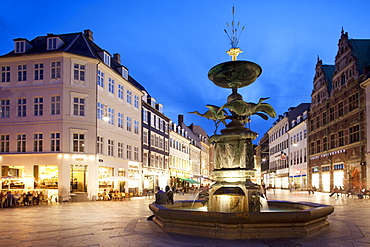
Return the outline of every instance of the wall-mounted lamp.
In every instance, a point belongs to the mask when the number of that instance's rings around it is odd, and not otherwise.
[[[110,118],[109,118],[107,110],[107,106],[105,104],[104,107],[104,114],[102,119],[104,120],[102,121],[109,122]]]

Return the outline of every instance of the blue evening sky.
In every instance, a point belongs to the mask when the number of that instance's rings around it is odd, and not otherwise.
[[[196,110],[202,113],[208,109],[204,105],[211,104],[219,106],[224,104],[231,90],[216,87],[207,77],[209,69],[215,65],[231,59],[225,52],[230,48],[229,41],[223,30],[232,19],[231,8],[235,5],[235,21],[240,21],[245,28],[240,38],[239,47],[244,51],[237,59],[252,61],[259,64],[264,71],[254,84],[239,90],[247,102],[257,102],[262,97],[271,97],[266,103],[272,104],[278,114],[283,114],[288,108],[304,102],[309,102],[317,57],[320,56],[324,64],[334,64],[338,41],[342,27],[348,32],[350,38],[363,39],[370,39],[370,17],[369,12],[370,2],[365,0],[346,1],[342,0],[311,1],[283,0],[279,1],[213,0],[140,0],[133,1],[123,0],[73,0],[56,1],[44,0],[33,1],[17,0],[2,0],[0,12],[0,55],[6,54],[13,49],[13,39],[20,38],[31,39],[51,33],[58,34],[78,32],[88,29],[93,31],[94,40],[98,45],[112,54],[120,52],[122,63],[130,70],[130,75],[143,85],[158,102],[164,104],[164,113],[176,123],[178,114],[183,114],[187,125],[193,123],[201,126],[212,136],[214,129],[212,121],[187,113]],[[256,116],[252,118],[251,129],[262,136],[272,125],[274,119],[266,121]]]

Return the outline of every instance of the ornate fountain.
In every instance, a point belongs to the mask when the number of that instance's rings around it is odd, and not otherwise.
[[[208,139],[214,144],[215,163],[213,172],[216,178],[216,182],[209,192],[207,209],[205,211],[201,201],[178,201],[173,205],[162,205],[150,204],[149,207],[156,216],[152,219],[167,232],[200,236],[231,239],[282,237],[305,236],[319,230],[328,224],[327,215],[332,213],[334,209],[330,206],[305,202],[268,201],[268,206],[275,211],[261,211],[260,187],[250,180],[255,174],[254,165],[253,146],[252,141],[257,138],[257,134],[245,126],[251,121],[251,115],[257,115],[266,120],[270,117],[275,117],[276,113],[271,105],[263,102],[269,98],[261,98],[258,103],[244,102],[242,95],[238,94],[238,89],[252,84],[262,73],[262,69],[258,64],[248,61],[238,61],[237,56],[242,52],[237,46],[239,36],[233,20],[231,34],[229,38],[231,42],[231,49],[227,51],[233,60],[216,65],[209,70],[208,78],[219,87],[232,89],[232,93],[228,97],[226,103],[222,106],[207,105],[208,111],[202,114],[197,111],[193,113],[214,121],[216,128],[215,134]],[[221,122],[227,127],[222,129],[220,134],[216,134],[218,126]]]

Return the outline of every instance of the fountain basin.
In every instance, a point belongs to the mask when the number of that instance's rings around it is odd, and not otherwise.
[[[262,212],[249,212],[231,213],[200,211],[198,210],[203,206],[201,201],[177,201],[174,205],[164,204],[150,204],[149,207],[155,216],[152,220],[161,227],[165,232],[204,237],[228,239],[278,238],[281,237],[300,237],[309,235],[316,232],[329,225],[326,217],[334,211],[334,206],[305,202],[296,202],[269,200],[268,205],[270,210]]]

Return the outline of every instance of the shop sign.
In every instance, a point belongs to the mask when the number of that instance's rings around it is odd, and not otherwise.
[[[75,158],[75,161],[82,162],[84,161],[84,158]]]

